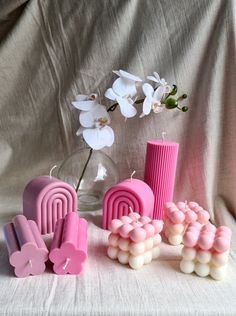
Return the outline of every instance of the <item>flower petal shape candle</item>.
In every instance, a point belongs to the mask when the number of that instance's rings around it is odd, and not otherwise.
[[[164,233],[170,244],[174,245],[178,245],[182,243],[182,239],[185,231],[188,225],[192,223],[196,222],[200,224],[200,226],[205,224],[209,221],[210,217],[209,212],[205,210],[196,202],[179,202],[176,204],[172,202],[167,202],[164,207]]]
[[[110,233],[108,240],[109,246],[107,250],[108,257],[114,260],[117,259],[122,264],[128,264],[133,269],[140,269],[144,264],[148,264],[159,256],[160,252],[159,244],[161,243],[161,238],[160,233],[163,227],[163,222],[159,220],[153,220],[147,216],[140,216],[140,213],[132,212],[127,216],[123,216],[119,219],[112,220],[109,226]]]
[[[23,194],[23,212],[26,217],[33,220],[37,223],[39,229],[42,234],[45,234],[54,232],[56,222],[59,218],[63,218],[67,213],[71,212],[75,212],[77,209],[77,196],[76,192],[73,187],[66,183],[60,180],[50,176],[40,176],[35,178],[27,184]]]
[[[69,274],[80,274],[83,268],[83,264],[87,257],[87,221],[79,217],[75,212],[72,212],[68,214],[67,213],[66,217],[57,221],[56,227],[49,256],[50,261],[53,263],[53,269],[55,273],[60,275]]]
[[[45,269],[45,263],[48,258],[48,250],[43,240],[41,235],[35,222],[31,220],[27,220],[25,216],[21,215],[18,215],[14,218],[12,223],[9,223],[4,226],[4,234],[8,250],[10,263],[15,269],[15,275],[18,277],[25,277],[31,275],[37,275],[43,273]]]
[[[198,223],[191,223],[188,227],[183,237],[183,242],[184,246],[182,250],[182,259],[180,263],[180,268],[182,272],[189,274],[195,272],[198,276],[203,277],[210,275],[213,279],[218,280],[222,280],[226,275],[230,246],[231,234],[231,230],[225,226],[221,226],[217,228],[209,222],[207,225],[202,226]]]
[[[153,193],[151,189],[144,181],[137,179],[132,179],[132,178],[123,181],[112,187],[107,191],[104,197],[103,202],[103,228],[108,229],[109,224],[112,219],[118,219],[125,215],[127,215],[130,213],[130,209],[134,211],[139,213],[143,216],[148,216],[152,218],[153,212],[154,201],[154,197]]]

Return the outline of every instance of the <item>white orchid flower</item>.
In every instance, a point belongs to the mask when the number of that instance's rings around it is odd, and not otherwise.
[[[160,78],[159,74],[157,72],[153,72],[153,76],[147,76],[147,80],[148,79],[156,83],[157,83],[158,86],[162,86],[165,87],[165,93],[167,93],[171,92],[172,89],[171,88],[167,83],[165,79],[164,78]]]
[[[72,102],[72,105],[76,108],[83,111],[89,111],[93,108],[96,103],[97,105],[97,99],[98,95],[94,93],[93,93],[89,95],[77,95],[75,99],[76,100]]]
[[[143,104],[143,113],[139,116],[142,117],[146,115],[148,115],[152,109],[154,113],[160,113],[163,109],[164,107],[161,101],[162,98],[165,93],[165,86],[159,86],[155,91],[154,89],[150,84],[146,83],[141,87],[143,88],[143,92],[145,96],[145,98]]]
[[[112,128],[108,125],[110,122],[110,117],[106,110],[105,106],[96,103],[91,111],[81,111],[80,116],[80,122],[82,127],[80,127],[76,134],[78,136],[82,134],[84,139],[89,146],[95,150],[99,150],[106,146],[111,147],[114,142],[114,133]]]
[[[133,105],[134,101],[132,98],[136,95],[137,91],[135,82],[143,82],[140,78],[120,69],[119,71],[112,71],[119,76],[119,78],[115,80],[112,86],[112,88],[107,89],[104,96],[111,100],[115,101],[119,104],[122,115],[127,118],[130,118],[135,116],[137,112],[136,108]]]

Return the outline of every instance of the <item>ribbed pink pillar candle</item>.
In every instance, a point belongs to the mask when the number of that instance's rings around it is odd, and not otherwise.
[[[144,181],[150,186],[153,191],[155,199],[154,205],[153,218],[156,219],[162,219],[164,212],[164,204],[168,201],[172,201],[173,197],[174,186],[177,160],[179,144],[178,143],[162,140],[152,140],[147,142],[146,161],[145,166],[145,170]]]

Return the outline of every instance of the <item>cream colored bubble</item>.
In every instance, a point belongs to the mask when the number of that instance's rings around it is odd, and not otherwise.
[[[136,256],[144,253],[145,251],[145,246],[144,242],[139,242],[141,243],[130,243],[129,249],[132,255]]]
[[[177,246],[175,245],[180,245],[182,242],[182,236],[180,235],[170,235],[168,238],[170,244],[174,245]]]
[[[212,257],[212,258],[211,262],[214,266],[219,267],[227,264],[228,260],[229,253],[228,251],[226,252],[217,254],[213,254]]]
[[[120,238],[118,242],[118,246],[121,250],[126,251],[130,250],[129,249],[129,246],[130,244],[129,240]]]
[[[109,258],[114,260],[118,258],[117,257],[119,249],[115,247],[109,246],[107,250],[107,254]]]
[[[182,255],[184,260],[194,260],[196,257],[196,249],[194,248],[183,247],[182,251]]]
[[[145,242],[145,247],[148,251],[149,250],[153,248],[154,241],[153,243],[153,238],[148,238]]]
[[[131,268],[135,269],[139,269],[143,266],[144,262],[144,258],[143,255],[136,256],[132,256],[132,254],[129,258],[129,264]]]
[[[152,260],[152,251],[146,251],[143,256],[144,256],[144,264],[149,264]]]
[[[116,234],[111,233],[108,238],[109,245],[114,246],[112,247],[116,247],[118,246],[119,236]]]
[[[127,264],[129,261],[129,256],[130,256],[128,252],[120,250],[118,253],[117,258],[118,256],[118,261],[122,264]]]
[[[153,236],[153,246],[159,245],[161,243],[162,239],[160,235],[161,234],[157,234]]]
[[[212,266],[210,270],[210,275],[212,278],[216,280],[220,280],[224,279],[227,273],[227,266],[217,267]]]
[[[195,265],[195,271],[197,275],[201,277],[205,277],[209,275],[210,271],[210,268],[208,264],[205,264],[197,262]]]
[[[211,260],[211,253],[210,251],[198,250],[197,253],[196,258],[198,262],[205,264],[210,262]]]
[[[151,252],[152,250],[152,257],[153,259],[157,259],[159,257],[160,253],[160,248],[159,247],[156,247],[152,248]]]
[[[180,270],[185,273],[188,274],[190,274],[194,271],[195,265],[193,261],[181,260],[180,265]]]

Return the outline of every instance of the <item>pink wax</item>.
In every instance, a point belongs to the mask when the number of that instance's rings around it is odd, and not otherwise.
[[[35,222],[31,220],[27,220],[25,216],[21,215],[18,215],[14,218],[12,223],[9,223],[4,226],[4,234],[8,250],[10,263],[15,269],[15,275],[18,277],[25,277],[31,275],[37,275],[43,273],[45,269],[45,263],[48,258],[48,251],[46,246]]]
[[[158,219],[163,219],[164,211],[164,206],[167,201],[172,201],[173,197],[174,186],[177,160],[179,144],[174,142],[158,140],[152,140],[147,142],[146,161],[145,166],[145,170],[144,181],[150,186],[153,191],[155,199],[153,215],[153,218]]]
[[[131,210],[138,213],[142,216],[146,215],[152,218],[153,215],[154,197],[153,193],[151,189],[144,181],[137,179],[127,179],[110,188],[106,193],[103,200],[103,228],[108,230],[109,223],[114,219],[118,219],[124,216],[129,214]]]
[[[44,234],[54,232],[56,222],[59,218],[63,218],[68,213],[73,211],[74,213],[77,209],[77,196],[76,192],[73,187],[66,183],[53,177],[47,176],[40,176],[33,179],[26,187],[23,194],[23,212],[26,217],[35,221],[37,224],[41,233]]]
[[[72,212],[67,214],[65,218],[59,219],[57,222],[52,244],[49,256],[50,261],[54,264],[53,269],[55,273],[60,275],[69,274],[79,274],[82,270],[83,264],[87,257],[87,221],[78,217],[78,215],[74,212]]]

